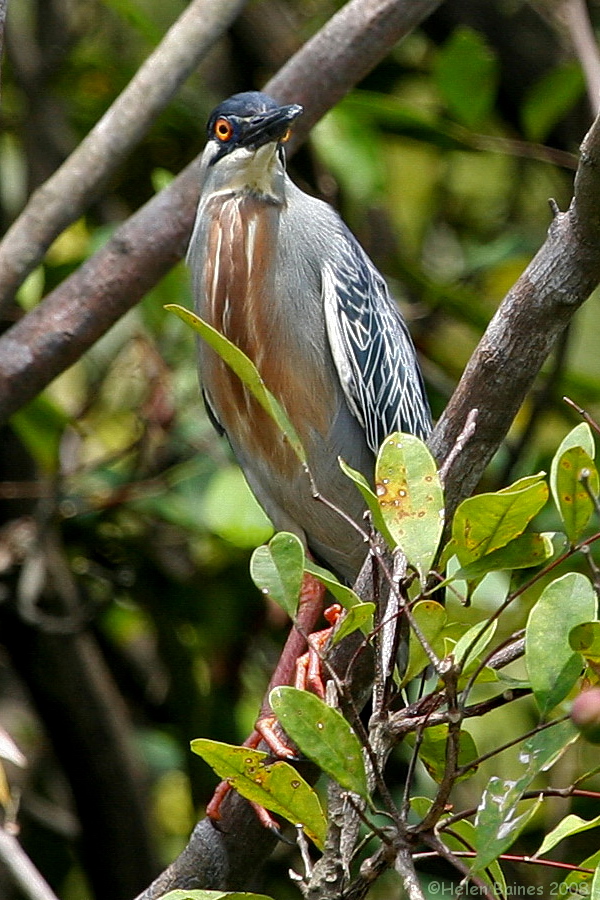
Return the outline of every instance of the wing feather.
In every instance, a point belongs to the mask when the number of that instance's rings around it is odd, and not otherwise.
[[[382,278],[354,238],[348,233],[336,245],[336,263],[327,261],[322,271],[322,289],[327,332],[335,365],[350,409],[363,427],[369,447],[376,452],[386,436],[396,430],[408,432],[425,439],[431,430],[430,412],[414,347],[406,325]]]

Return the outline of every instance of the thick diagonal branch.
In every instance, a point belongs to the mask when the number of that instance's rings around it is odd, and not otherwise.
[[[41,260],[53,240],[70,224],[75,221],[96,198],[111,175],[144,134],[181,85],[239,13],[246,0],[193,0],[121,94],[87,136],[59,169],[31,197],[25,209],[0,242],[0,309],[11,299],[16,289]],[[5,1],[0,0],[0,15]]]
[[[160,279],[185,252],[197,203],[197,162],[188,166],[172,184],[143,207],[116,232],[112,240],[0,339],[0,423],[37,395],[50,381],[74,362]],[[303,137],[314,122],[364,75],[388,53],[391,47],[440,4],[441,0],[352,0],[324,26],[321,32],[299,51],[265,88],[282,100],[301,98],[306,104],[306,114],[299,128],[299,138]],[[8,283],[11,276],[0,267],[0,282]]]
[[[535,378],[566,325],[600,282],[600,116],[594,122],[581,147],[581,157],[575,180],[574,196],[568,210],[564,213],[556,211],[544,244],[505,298],[488,326],[430,440],[430,445],[438,460],[445,459],[459,435],[466,419],[472,409],[478,409],[477,425],[474,433],[450,468],[446,479],[448,519],[460,500],[470,495],[490,459],[500,445]]]

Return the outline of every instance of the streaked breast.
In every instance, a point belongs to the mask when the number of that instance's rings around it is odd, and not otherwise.
[[[207,222],[203,293],[205,306],[200,314],[252,359],[268,387],[283,405],[306,446],[314,429],[324,436],[331,424],[336,404],[335,387],[327,378],[331,370],[324,358],[316,365],[306,356],[312,338],[300,330],[308,323],[300,307],[301,295],[292,289],[284,295],[275,289],[275,268],[278,262],[276,253],[280,207],[250,194],[214,196],[206,207]],[[272,421],[230,369],[211,351],[203,351],[202,373],[205,387],[221,423],[233,441],[240,442],[248,454],[268,456],[271,466],[288,476],[297,468],[297,461]]]

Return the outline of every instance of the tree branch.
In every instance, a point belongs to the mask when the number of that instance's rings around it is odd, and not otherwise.
[[[7,869],[15,882],[28,900],[58,900],[48,884],[23,850],[16,837],[0,826],[0,861]]]
[[[0,95],[1,97],[2,76],[1,71],[4,43],[4,37],[6,21],[7,0],[0,0]]]
[[[590,107],[595,116],[600,112],[600,55],[594,30],[590,21],[588,8],[584,0],[563,0],[558,9],[558,16],[566,26],[569,32],[574,49],[581,64],[585,76]]]
[[[479,409],[476,431],[451,466],[446,479],[448,521],[459,501],[471,494],[491,457],[500,444],[541,367],[566,325],[600,282],[600,117],[597,117],[581,146],[581,156],[575,179],[574,196],[567,212],[556,211],[545,242],[532,261],[502,302],[469,362],[455,392],[438,423],[430,440],[430,447],[439,460],[443,461],[451,450],[472,408]]]
[[[107,244],[33,310],[0,338],[0,422],[36,396],[51,380],[71,365],[163,276],[185,254],[197,203],[197,159],[167,188],[145,205],[121,227]],[[301,140],[324,110],[329,108],[371,67],[377,64],[393,46],[442,1],[436,0],[351,0],[326,25],[320,34],[326,34],[327,40],[317,35],[295,55],[265,88],[281,100],[305,98],[306,114],[299,124],[297,140]],[[364,39],[368,52],[357,50]],[[10,276],[0,271],[0,282]],[[357,53],[357,63],[353,63],[352,53]],[[313,114],[313,104],[321,111]]]
[[[0,244],[0,311],[4,308],[24,279],[42,259],[51,242],[96,199],[103,186],[132,148],[139,141],[163,108],[167,105],[183,82],[239,13],[246,0],[193,0],[112,106],[60,168],[31,197],[25,209],[8,231]],[[0,0],[0,29],[2,6],[6,0]]]
[[[450,510],[471,491],[503,437],[559,333],[600,280],[600,196],[599,183],[600,125],[597,120],[584,142],[570,210],[557,214],[544,245],[502,304],[484,336],[432,438],[431,445],[440,460],[452,449],[471,409],[480,409],[476,432],[454,460],[447,477]],[[155,283],[184,252],[195,210],[197,193],[197,160],[169,187],[132,217],[105,247],[0,339],[0,419],[12,414],[75,360]],[[266,88],[281,100],[303,100],[307,110],[298,141],[319,116],[388,51],[391,45],[435,8],[441,0],[351,0],[284,68]],[[245,803],[233,794],[224,805],[223,832],[218,832],[209,821],[199,823],[185,852],[140,897],[152,900],[171,887],[241,888],[273,849],[273,837],[258,825]],[[361,56],[364,40],[369,50]]]

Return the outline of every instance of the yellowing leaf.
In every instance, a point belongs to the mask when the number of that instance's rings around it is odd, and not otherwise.
[[[326,820],[315,792],[290,764],[282,761],[266,762],[271,757],[265,752],[200,738],[191,742],[191,749],[203,758],[220,777],[225,780],[242,796],[285,818],[293,824],[300,824],[307,835],[319,848],[323,847],[326,830]]]
[[[517,489],[513,486],[498,492],[481,494],[469,498],[461,503],[455,515],[452,534],[454,541],[454,550],[462,566],[466,565],[504,546],[522,534],[529,523],[545,504],[548,496],[548,487],[539,475],[537,479],[523,488]]]
[[[425,444],[415,436],[397,432],[387,437],[380,449],[376,465],[376,493],[383,520],[396,545],[401,548],[409,563],[417,569],[422,580],[426,577],[436,555],[444,524],[444,503],[442,490],[435,461]]]

